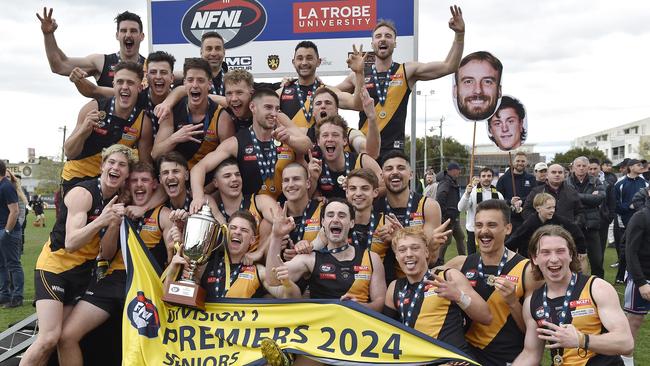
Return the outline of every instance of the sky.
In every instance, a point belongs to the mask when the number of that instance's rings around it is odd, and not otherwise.
[[[600,0],[584,1],[573,0],[517,1],[496,0],[455,2],[419,0],[419,62],[444,60],[451,45],[454,33],[447,26],[450,4],[457,4],[462,8],[466,25],[465,54],[480,50],[490,51],[504,63],[503,93],[520,99],[526,107],[529,127],[527,142],[540,144],[540,150],[549,154],[569,148],[571,141],[577,137],[650,116],[649,88],[650,30],[646,23],[650,16],[650,6],[643,0],[616,2]],[[3,119],[0,123],[0,158],[16,162],[27,159],[27,148],[35,147],[37,156],[60,156],[63,134],[60,127],[67,126],[68,136],[75,125],[79,109],[86,103],[66,77],[52,74],[46,59],[40,24],[34,14],[45,6],[54,7],[54,17],[59,25],[56,35],[59,46],[69,56],[83,56],[93,53],[111,53],[116,51],[114,15],[125,10],[139,13],[147,23],[147,1],[58,0],[47,3],[31,0],[18,2],[5,2],[0,17],[0,46],[0,97],[3,102]],[[417,96],[417,136],[422,136],[426,108],[427,128],[437,127],[431,134],[438,134],[438,120],[444,115],[443,135],[452,137],[469,146],[472,142],[472,124],[458,116],[451,98],[452,76],[418,84],[416,88],[425,94],[434,89],[434,94],[426,98]],[[478,125],[476,144],[489,144],[484,123]],[[324,78],[327,83],[336,84],[341,78]],[[141,48],[141,55],[148,53],[146,39]]]

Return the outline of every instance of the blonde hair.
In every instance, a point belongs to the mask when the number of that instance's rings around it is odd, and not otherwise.
[[[550,194],[542,192],[544,193],[535,194],[533,201],[533,206],[535,209],[542,206],[549,200],[551,200],[556,201],[555,197],[554,197]]]
[[[128,161],[129,167],[130,168],[136,163],[138,162],[138,158],[137,151],[126,146],[121,144],[115,144],[103,149],[101,154],[102,158],[102,163],[104,163],[109,156],[116,153],[121,153],[125,155]]]
[[[409,226],[398,230],[395,234],[393,238],[391,244],[394,251],[397,246],[398,242],[408,237],[414,238],[420,240],[423,244],[427,245],[427,239],[424,233],[423,226],[412,226],[414,227]]]

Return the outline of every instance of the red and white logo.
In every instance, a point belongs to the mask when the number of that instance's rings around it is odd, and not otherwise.
[[[293,33],[300,33],[335,32],[358,31],[371,31],[377,21],[376,13],[377,11],[376,0],[349,0],[344,2],[338,1],[293,2]]]

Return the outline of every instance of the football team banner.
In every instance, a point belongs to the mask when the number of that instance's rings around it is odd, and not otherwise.
[[[216,303],[207,303],[204,311],[167,304],[161,300],[163,291],[160,269],[130,223],[122,229],[122,245],[128,272],[126,300],[123,319],[123,365],[195,365],[199,366],[234,365],[261,365],[265,363],[261,354],[260,344],[263,338],[274,338],[281,348],[291,353],[308,356],[328,363],[352,365],[386,364],[421,365],[447,361],[465,365],[476,364],[467,356],[453,347],[422,334],[380,314],[374,313],[355,303],[330,300],[285,300],[225,299]]]
[[[238,68],[252,72],[256,77],[279,77],[296,74],[291,62],[296,44],[304,39],[314,41],[318,47],[322,63],[318,70],[319,75],[343,75],[349,72],[346,63],[348,52],[352,52],[352,44],[363,44],[365,50],[370,50],[371,33],[378,19],[390,19],[396,23],[399,42],[394,54],[396,60],[406,61],[415,59],[415,0],[332,0],[326,1],[271,0],[148,0],[149,16],[149,51],[165,50],[177,58],[176,68],[182,69],[183,59],[190,57],[199,57],[201,35],[209,31],[217,31],[225,40],[226,55],[225,61],[231,69]]]

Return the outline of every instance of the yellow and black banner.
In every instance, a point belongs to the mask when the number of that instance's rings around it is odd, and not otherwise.
[[[460,351],[353,302],[341,302],[337,300],[224,299],[215,303],[207,303],[205,311],[171,305],[162,301],[163,291],[161,270],[131,225],[124,225],[122,239],[128,274],[126,300],[123,319],[123,365],[184,365],[203,366],[264,365],[260,345],[263,338],[274,338],[280,347],[287,352],[306,356],[332,364],[359,365],[394,364],[405,365],[418,365],[447,362],[456,365],[477,364]]]

